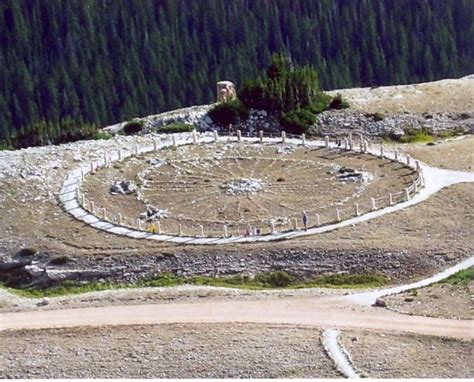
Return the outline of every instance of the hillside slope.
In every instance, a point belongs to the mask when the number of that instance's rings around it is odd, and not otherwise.
[[[378,112],[403,113],[467,113],[474,112],[474,74],[457,79],[445,79],[438,81],[415,84],[377,87],[355,88],[334,90],[327,93],[334,95],[339,93],[350,102],[351,108],[358,111],[373,113]]]

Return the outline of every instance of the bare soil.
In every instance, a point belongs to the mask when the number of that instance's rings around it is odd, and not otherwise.
[[[437,284],[423,288],[417,289],[416,292],[406,292],[384,298],[389,308],[401,313],[426,316],[450,318],[453,319],[474,319],[474,282],[471,282],[467,287],[463,286],[455,286],[447,284]]]
[[[60,146],[29,149],[5,154],[2,160],[5,166],[0,173],[4,176],[0,181],[0,247],[6,252],[13,252],[22,247],[34,247],[48,253],[63,255],[133,255],[183,252],[188,253],[211,253],[222,254],[228,250],[226,246],[203,248],[180,247],[171,244],[125,238],[99,231],[73,219],[60,208],[54,193],[58,192],[67,170],[74,166],[73,151]],[[237,247],[243,251],[291,248],[295,250],[313,249],[380,250],[395,251],[399,250],[429,253],[444,253],[449,256],[462,257],[470,253],[474,247],[473,231],[474,213],[466,207],[474,203],[474,189],[472,184],[461,184],[443,190],[419,205],[360,224],[323,234],[278,243],[241,245]],[[458,140],[432,147],[420,145],[413,146],[428,164],[437,164],[436,156],[430,154],[433,149],[454,149],[463,158],[453,164],[453,168],[469,168],[471,159],[469,155],[471,138],[467,140]],[[94,157],[100,156],[100,151],[92,152],[88,142],[73,145],[85,159],[87,152]],[[113,148],[113,142],[105,141],[93,144]],[[31,175],[37,172],[42,176]]]
[[[174,324],[155,326],[135,326],[8,332],[0,332],[0,378],[296,378],[334,378],[341,377],[326,354],[320,342],[321,330],[306,327],[274,325],[240,324],[226,325],[191,324],[183,325]]]
[[[87,177],[83,188],[88,200],[92,200],[97,208],[105,207],[111,216],[116,216],[120,212],[127,223],[134,226],[139,215],[147,210],[144,201],[168,212],[168,217],[160,220],[162,232],[177,234],[179,223],[185,235],[200,235],[199,225],[203,225],[205,235],[222,236],[222,224],[228,225],[231,234],[244,234],[247,225],[260,227],[263,232],[269,232],[269,222],[273,219],[280,230],[292,229],[292,219],[297,218],[300,227],[302,210],[314,218],[310,220],[310,225],[317,224],[314,215],[318,212],[321,224],[337,220],[335,209],[339,209],[342,218],[354,215],[354,203],[358,202],[360,214],[371,210],[370,197],[377,198],[378,207],[389,204],[389,193],[398,194],[394,201],[402,201],[403,189],[409,186],[417,177],[416,172],[397,163],[351,152],[320,149],[313,150],[283,146],[289,150],[284,153],[278,153],[282,145],[264,145],[212,144],[204,146],[183,146],[173,150],[169,149],[118,164],[112,168],[102,170],[93,176]],[[141,186],[141,201],[137,201],[137,194],[125,195],[111,195],[110,188],[114,182],[122,179],[130,179]],[[228,191],[228,185],[241,179],[257,179],[263,185],[259,191],[236,194]],[[341,167],[362,172],[374,179],[365,181],[361,179],[341,180],[338,171]],[[166,161],[162,165],[154,166],[147,162]]]
[[[355,368],[365,376],[373,378],[474,378],[474,370],[472,362],[473,350],[473,342],[424,336],[402,335],[404,336],[382,333],[376,333],[368,331],[343,331],[340,338],[341,342],[350,354]]]
[[[352,109],[373,113],[377,112],[412,113],[472,112],[474,108],[474,74],[457,79],[448,79],[437,81],[417,84],[389,86],[365,88],[356,88],[336,90],[327,92],[333,96],[338,93],[342,94],[349,102]]]
[[[165,304],[209,301],[220,302],[218,301],[275,300],[283,298],[319,297],[343,295],[353,290],[347,289],[313,288],[288,290],[248,290],[233,288],[184,285],[173,287],[140,288],[122,289],[113,289],[104,291],[90,292],[74,295],[67,295],[50,298],[48,305],[41,305],[43,298],[26,298],[8,293],[7,290],[0,289],[0,312],[38,311],[90,307],[155,304]]]
[[[406,151],[412,156],[432,166],[447,169],[467,171],[474,171],[474,136],[467,136],[446,140],[441,140],[434,146],[424,143],[400,145],[402,150]]]

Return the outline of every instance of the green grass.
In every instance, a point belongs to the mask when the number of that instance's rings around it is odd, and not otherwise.
[[[465,133],[463,128],[461,127],[455,127],[454,129],[446,130],[444,130],[439,133],[439,137],[442,139],[446,139],[456,137],[464,134]]]
[[[435,141],[435,137],[431,134],[425,130],[420,130],[408,127],[403,129],[404,135],[400,137],[396,137],[390,134],[384,137],[384,140],[388,142],[405,143],[426,143]]]
[[[175,133],[190,132],[194,130],[194,126],[190,124],[182,123],[170,123],[172,124],[165,125],[158,128],[157,131],[159,133]]]
[[[405,135],[401,136],[399,140],[400,143],[415,143],[432,142],[435,140],[434,136],[428,133],[421,131],[417,131],[419,132],[410,133],[406,133],[405,131]]]
[[[51,297],[114,289],[119,289],[145,287],[168,287],[187,284],[234,288],[252,290],[279,289],[295,289],[321,287],[330,288],[365,288],[382,286],[387,284],[389,280],[386,276],[374,273],[364,274],[349,274],[323,275],[305,279],[299,279],[283,271],[259,273],[254,276],[241,275],[218,277],[195,276],[187,278],[164,273],[150,279],[129,284],[123,283],[100,283],[96,282],[82,283],[71,281],[65,281],[58,285],[45,288],[41,288],[33,286],[20,289],[7,288],[13,293],[26,297]]]
[[[96,131],[91,135],[91,139],[94,140],[107,140],[112,138],[112,135],[104,131]]]
[[[440,281],[440,283],[447,284],[455,286],[462,286],[467,287],[470,282],[474,281],[474,267],[470,267],[470,268],[458,272],[448,278],[444,280]]]

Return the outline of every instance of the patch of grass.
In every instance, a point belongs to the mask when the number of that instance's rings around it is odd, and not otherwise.
[[[94,282],[82,283],[70,280],[66,280],[57,285],[49,287],[42,287],[32,286],[21,289],[15,288],[6,288],[11,292],[20,296],[31,298],[54,297],[59,296],[70,295],[114,289],[121,289],[131,287],[130,285],[119,283],[104,283]]]
[[[35,255],[38,251],[36,248],[29,247],[21,249],[17,253],[17,255],[21,257],[27,257]]]
[[[385,114],[381,112],[377,112],[372,115],[374,121],[381,121],[385,119]]]
[[[82,293],[115,289],[146,287],[168,287],[187,284],[235,288],[253,290],[276,289],[295,289],[320,287],[331,288],[358,288],[379,287],[387,284],[389,280],[386,276],[374,273],[364,274],[345,274],[323,275],[305,279],[300,279],[283,271],[260,273],[254,276],[238,274],[240,275],[217,277],[195,276],[187,278],[173,275],[169,273],[163,273],[147,280],[141,280],[134,283],[104,283],[94,282],[82,283],[74,281],[65,281],[57,285],[43,288],[32,286],[22,289],[8,289],[14,293],[26,297],[32,297],[36,298],[78,294]]]
[[[403,128],[404,135],[400,136],[392,134],[386,134],[382,137],[384,141],[392,143],[414,143],[433,142],[435,141],[435,137],[427,131],[423,129],[420,130],[409,127]]]
[[[360,288],[379,287],[388,284],[389,278],[384,275],[376,273],[368,273],[366,274],[338,274],[317,276],[298,285],[299,288],[316,287],[341,288]]]
[[[170,123],[172,124],[165,125],[158,128],[157,131],[159,133],[167,133],[165,134],[171,133],[175,133],[190,132],[194,130],[194,126],[190,124],[182,123]]]
[[[104,131],[96,131],[91,135],[91,139],[96,140],[107,140],[112,138],[112,135]]]
[[[423,130],[419,130],[411,128],[407,128],[405,129],[404,130],[404,135],[399,138],[399,142],[404,143],[415,143],[432,142],[435,140],[434,136]]]
[[[444,139],[446,139],[456,137],[464,134],[465,133],[463,128],[461,127],[456,127],[456,128],[442,131],[438,134],[439,138]]]
[[[126,123],[123,128],[123,133],[126,135],[134,135],[139,133],[143,128],[143,121],[136,119]]]
[[[68,256],[64,255],[63,256],[59,256],[51,259],[49,262],[50,265],[64,265],[71,261],[71,260]]]
[[[474,267],[470,267],[470,268],[458,272],[444,280],[439,282],[440,283],[456,286],[460,286],[467,287],[470,282],[474,281]]]

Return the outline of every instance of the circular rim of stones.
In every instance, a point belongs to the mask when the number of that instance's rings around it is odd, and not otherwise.
[[[287,136],[283,131],[281,137],[269,134],[265,137],[263,133],[259,131],[259,136],[251,138],[242,137],[237,130],[237,136],[219,136],[216,131],[212,133],[190,133],[172,134],[150,137],[150,143],[143,145],[137,145],[133,148],[123,152],[117,149],[110,153],[104,153],[103,158],[71,171],[63,183],[59,196],[59,200],[64,210],[78,220],[86,223],[94,228],[121,236],[139,239],[144,239],[181,244],[200,245],[208,245],[274,241],[283,240],[330,231],[335,229],[369,220],[384,214],[398,210],[419,202],[412,197],[424,186],[423,170],[422,165],[407,155],[401,155],[396,151],[386,151],[382,145],[378,151],[371,148],[367,141],[361,140],[359,146],[353,143],[350,137],[350,146],[346,144],[343,149],[334,142],[330,142],[327,136],[324,141],[308,141],[303,133],[301,136]],[[83,196],[80,191],[80,186],[86,175],[115,162],[166,148],[199,143],[206,144],[214,142],[232,143],[239,142],[248,143],[289,144],[328,149],[355,151],[400,163],[416,171],[418,176],[411,186],[405,189],[406,200],[386,207],[361,214],[349,219],[323,225],[317,225],[306,230],[298,229],[282,232],[273,232],[256,236],[227,236],[224,226],[222,237],[212,237],[190,236],[154,233],[140,229],[140,222],[137,228],[129,227],[108,221],[85,209],[81,202]]]

